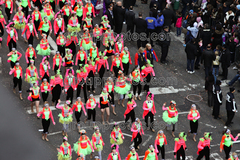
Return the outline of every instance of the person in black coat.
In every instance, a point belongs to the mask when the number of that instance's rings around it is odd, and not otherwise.
[[[222,104],[222,93],[220,85],[221,85],[221,81],[220,80],[216,80],[216,84],[213,85],[213,97],[214,101],[213,106],[213,110],[212,114],[214,117],[214,119],[222,119],[219,117],[220,107]]]
[[[173,10],[170,9],[170,4],[167,4],[165,9],[164,9],[162,13],[164,17],[164,26],[168,26],[169,27],[169,31],[170,33],[170,28],[172,23],[174,23],[175,25],[176,21],[176,16]]]
[[[211,48],[211,46],[209,43],[207,46],[207,49],[203,51],[201,62],[202,65],[203,61],[204,61],[205,74],[205,78],[208,77],[210,71],[212,71],[212,65],[213,61],[217,58],[216,57],[214,53]]]
[[[208,24],[205,24],[203,29],[201,33],[200,32],[200,37],[202,40],[202,48],[205,49],[206,49],[207,46],[210,42],[211,44],[212,33],[211,29],[210,29]]]
[[[165,35],[160,37],[159,36],[160,43],[162,54],[160,61],[162,63],[166,64],[167,62],[166,57],[167,57],[170,44],[171,40],[169,33],[169,27],[167,26],[162,27],[164,28],[164,29],[161,35]]]
[[[153,8],[154,4],[156,4],[157,8],[157,10],[162,10],[162,0],[151,0],[149,7],[149,9]]]
[[[132,0],[123,0],[123,6],[125,9],[129,9],[130,7],[131,5],[132,7]]]
[[[224,128],[231,127],[231,124],[235,114],[237,111],[237,107],[234,95],[235,89],[236,88],[231,87],[230,90],[231,91],[227,93],[226,100],[226,104],[227,116],[227,120],[225,124]]]
[[[123,23],[125,16],[125,10],[123,6],[122,7],[122,2],[120,1],[118,1],[114,7],[113,10],[114,17],[115,23],[115,32],[118,34],[120,34],[122,30]]]
[[[209,75],[205,78],[205,90],[207,91],[208,95],[208,105],[209,107],[213,107],[214,103],[213,95],[213,91],[214,77],[211,71],[207,74]]]
[[[195,70],[199,70],[200,68],[199,69],[200,63],[200,62],[202,54],[202,39],[200,39],[196,44],[195,42],[197,49],[196,53],[197,52],[196,58],[197,57],[195,61]]]
[[[155,3],[151,9],[150,9],[149,13],[150,17],[151,17],[157,18],[158,9],[156,4]]]
[[[142,18],[142,14],[141,12],[137,15],[139,15],[139,18],[137,18],[134,20],[135,32],[139,35],[137,41],[137,46],[138,48],[143,47],[145,47],[146,43],[146,38],[147,22],[146,23],[145,19]]]
[[[131,35],[134,31],[134,27],[135,13],[133,12],[133,8],[131,5],[129,8],[129,11],[126,11],[125,16],[125,18],[127,26],[127,32],[130,31]]]
[[[228,47],[227,49],[225,44],[224,46],[223,44],[222,49],[222,54],[220,59],[222,70],[223,71],[222,74],[223,77],[222,80],[226,80],[228,75],[228,67],[230,66],[231,62],[230,63],[231,57]]]
[[[113,30],[114,24],[114,17],[113,10],[113,6],[110,5],[108,9],[106,10],[105,14],[108,18],[109,24]]]
[[[187,44],[185,50],[187,57],[187,69],[186,71],[191,74],[195,72],[193,68],[194,66],[195,57],[197,54],[197,47],[195,43],[196,43],[196,41],[193,37],[193,39],[191,39],[191,42]]]

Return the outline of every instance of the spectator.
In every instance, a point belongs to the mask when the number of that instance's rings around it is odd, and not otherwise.
[[[220,60],[222,68],[222,72],[223,70],[222,75],[223,76],[222,80],[226,80],[228,75],[228,67],[229,67],[231,63],[230,62],[231,56],[228,48],[226,48],[226,45],[223,45],[222,48],[222,54]]]
[[[196,40],[194,39],[192,39],[190,43],[187,44],[185,50],[187,57],[187,67],[186,71],[191,74],[193,74],[195,72],[193,67],[194,67],[195,56],[197,55],[197,51]]]
[[[186,11],[188,8],[190,1],[191,0],[182,0],[182,6],[183,4],[182,13],[182,17],[185,17]]]
[[[175,25],[176,21],[176,16],[173,10],[170,9],[170,4],[167,4],[165,9],[164,9],[162,13],[163,13],[164,19],[164,26],[168,26],[169,29],[168,30],[170,33],[170,28],[172,23],[174,23]]]
[[[214,103],[212,115],[214,116],[214,119],[222,119],[219,117],[220,107],[222,104],[222,93],[220,85],[221,85],[221,81],[219,79],[218,81],[217,79],[216,84],[213,85],[213,95]]]
[[[220,24],[217,24],[216,27],[216,29],[214,33],[213,34],[213,40],[212,45],[213,43],[212,47],[214,48],[218,45],[222,45],[223,41],[222,39],[222,35],[224,32],[224,30]]]
[[[146,17],[146,19],[145,19],[147,23],[147,37],[150,37],[150,42],[152,46],[153,47],[154,47],[153,42],[152,35],[151,37],[152,33],[156,32],[155,31],[155,27],[157,24],[156,18],[152,17]]]
[[[212,45],[208,44],[207,49],[204,51],[203,52],[202,58],[201,61],[202,64],[204,60],[205,75],[205,78],[207,78],[209,74],[210,71],[212,71],[212,64],[213,60],[217,59],[216,58],[215,55],[212,50],[211,47],[211,46]]]
[[[171,39],[169,35],[169,28],[168,26],[164,26],[164,28],[163,32],[162,32],[164,36],[158,38],[160,38],[160,43],[162,54],[160,61],[161,63],[166,64],[167,64],[168,60],[167,62],[166,58],[168,54],[169,47],[170,45]]]
[[[202,41],[201,38],[198,42],[197,44],[196,42],[197,49],[197,53],[196,58],[197,56],[195,63],[195,70],[199,70],[200,68],[199,69],[200,63],[200,62],[202,54]]]
[[[204,24],[204,28],[200,34],[200,36],[202,40],[202,48],[205,49],[206,49],[207,45],[211,43],[211,39],[212,33],[210,28],[208,24]]]
[[[199,31],[197,27],[197,26],[198,25],[196,21],[193,26],[193,27],[188,26],[187,29],[187,30],[191,32],[192,36],[195,38],[197,38],[198,34],[198,30]]]
[[[114,17],[115,23],[114,22],[115,26],[115,32],[118,34],[120,34],[122,30],[123,23],[125,16],[125,10],[123,6],[122,7],[122,2],[120,1],[118,1],[114,7],[113,10]]]
[[[154,4],[156,4],[157,8],[157,10],[162,10],[162,0],[151,0],[149,7],[149,9],[153,8]]]
[[[159,34],[162,30],[162,29],[164,22],[164,17],[161,12],[162,11],[158,10],[158,13],[156,21],[156,25],[155,30],[158,35],[159,35]],[[158,43],[159,44],[160,44],[159,39],[157,39]]]
[[[214,78],[212,73],[211,70],[208,74],[208,77],[206,77],[205,82],[205,90],[207,91],[208,95],[208,105],[209,107],[213,107],[214,103],[213,94],[213,90]]]
[[[182,21],[182,16],[180,11],[177,11],[177,19],[175,27],[176,25],[177,34],[176,32],[177,37],[181,35],[181,31]]]
[[[130,31],[131,33],[131,35],[134,31],[134,27],[135,13],[133,11],[133,6],[130,6],[129,9],[129,11],[126,11],[125,16],[125,18],[127,26],[127,32]]]
[[[229,49],[231,57],[231,63],[234,63],[235,61],[235,54],[236,46],[236,42],[234,42],[234,38],[232,37],[230,37],[229,42],[228,40],[227,45]]]
[[[158,18],[157,17],[157,15],[158,9],[156,4],[154,4],[152,8],[151,8],[149,13],[150,17]]]
[[[237,67],[238,69],[237,73],[234,77],[228,84],[230,86],[231,86],[237,81],[239,81],[240,84],[240,63]],[[240,92],[240,90],[237,91]]]
[[[221,47],[219,44],[214,51],[216,57],[214,61],[213,62],[213,72],[212,70],[214,78],[214,82],[215,84],[218,76],[219,70],[219,64],[220,64],[219,60],[220,60]]]
[[[114,24],[114,17],[113,10],[113,6],[110,5],[108,9],[108,11],[107,9],[105,13],[108,18],[109,24],[113,30]]]
[[[143,47],[145,47],[145,43],[146,45],[145,40],[146,42],[145,37],[146,39],[147,22],[142,18],[142,14],[141,12],[137,15],[139,15],[139,18],[136,18],[134,22],[135,27],[135,31],[139,36],[138,35],[137,46],[138,48]]]

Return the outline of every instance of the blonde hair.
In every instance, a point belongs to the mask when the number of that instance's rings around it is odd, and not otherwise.
[[[138,50],[138,53],[142,53],[144,50],[143,46],[142,48],[141,46]]]

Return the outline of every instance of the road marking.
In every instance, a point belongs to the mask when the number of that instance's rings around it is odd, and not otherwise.
[[[132,137],[133,136],[125,133],[121,133],[124,135],[128,137]]]
[[[48,41],[51,46],[53,49],[51,52],[54,56],[57,50],[58,50],[56,42],[49,36],[48,37]]]
[[[233,143],[240,143],[240,140],[236,141],[233,141]]]
[[[179,115],[186,114],[188,114],[190,112],[188,111],[184,112],[178,112]]]
[[[217,145],[210,145],[210,147],[213,147],[220,146],[220,144],[215,144]]]
[[[200,122],[200,123],[212,128],[218,128],[215,126],[213,126],[209,124],[206,124],[202,122]]]
[[[58,132],[49,133],[48,136],[54,135],[62,133],[62,131],[58,131]]]
[[[145,134],[143,135],[149,136],[147,140],[142,144],[142,146],[146,146],[147,144],[153,136],[151,135]]]
[[[214,160],[223,160],[219,154],[217,153],[212,153],[210,156],[210,158],[214,158]]]

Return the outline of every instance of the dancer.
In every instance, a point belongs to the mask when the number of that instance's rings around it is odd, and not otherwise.
[[[158,160],[158,156],[157,155],[156,150],[155,150],[153,145],[149,145],[148,149],[145,153],[145,155],[143,160]]]
[[[47,57],[45,57],[42,59],[42,63],[40,63],[40,69],[39,67],[40,74],[40,78],[43,82],[43,79],[47,79],[47,82],[49,82],[49,70],[51,67],[50,68],[50,63],[48,61]]]
[[[35,103],[36,111],[37,115],[39,112],[40,95],[40,86],[39,88],[37,83],[34,83],[32,87],[28,90],[26,91],[29,92],[28,100],[32,101],[31,102],[31,112],[34,113],[33,106]]]
[[[103,33],[105,33],[107,29],[107,27],[109,24],[109,23],[107,15],[105,15],[101,17],[102,21],[100,25],[100,27],[103,31]],[[119,52],[118,51],[118,53],[119,53]]]
[[[73,94],[74,90],[78,89],[76,87],[76,83],[75,78],[73,74],[72,70],[71,70],[69,71],[67,76],[65,76],[65,81],[64,79],[65,83],[64,82],[65,86],[64,84],[65,90],[66,95],[67,93],[66,100],[70,100],[72,105],[73,100]]]
[[[20,65],[19,66],[19,62],[16,62],[14,67],[13,68],[9,73],[9,75],[13,74],[14,72],[13,82],[14,84],[13,89],[13,93],[17,93],[16,92],[15,88],[18,86],[19,90],[19,96],[20,100],[23,100],[22,95],[22,77],[23,77],[22,73],[22,69]]]
[[[13,50],[9,53],[8,53],[7,57],[8,55],[9,57],[7,61],[10,62],[11,69],[10,67],[11,70],[15,65],[16,62],[19,61],[22,56],[23,55],[14,48],[11,49]]]
[[[90,59],[88,60],[88,64],[85,66],[88,73],[88,82],[87,89],[90,94],[91,90],[90,92],[90,86],[92,91],[94,94],[95,92],[95,85],[94,87],[95,83],[95,79],[96,67],[96,63],[94,62]]]
[[[213,110],[212,114],[214,117],[214,119],[222,119],[219,117],[220,107],[222,104],[222,93],[220,85],[221,85],[221,81],[220,80],[216,80],[216,84],[213,85],[213,99],[214,97]]]
[[[147,96],[147,100],[145,102],[144,100],[143,107],[143,111],[144,109],[143,115],[143,119],[145,119],[146,126],[147,128],[149,127],[148,122],[148,117],[150,117],[150,123],[151,121],[150,128],[153,133],[154,132],[156,131],[153,128],[154,120],[154,116],[156,112],[155,107],[155,101],[154,103],[153,96],[155,96],[151,93],[150,92]]]
[[[186,145],[185,141],[186,143],[186,139],[187,135],[183,132],[180,132],[179,134],[179,138],[175,138],[175,141],[174,154],[175,159],[177,155],[177,160],[180,160],[180,155],[182,158],[182,160],[185,160],[185,150],[187,149]]]
[[[84,32],[80,40],[79,41],[79,46],[84,48],[85,52],[88,54],[93,42],[92,41],[91,34],[90,36],[89,29],[85,28],[84,31]]]
[[[110,77],[108,77],[106,83],[105,82],[105,87],[107,91],[111,97],[110,101],[112,109],[112,113],[116,116],[117,115],[115,111],[114,95],[114,86],[113,79]]]
[[[95,99],[91,93],[89,97],[89,98],[86,103],[87,113],[88,116],[86,120],[85,118],[84,124],[85,122],[86,124],[87,120],[91,120],[91,116],[93,119],[93,126],[95,126],[96,111],[95,109],[97,105],[97,103]]]
[[[28,44],[32,44],[33,46],[33,39],[36,34],[36,36],[38,40],[38,35],[34,24],[32,19],[30,16],[29,21],[29,22],[25,27],[22,32],[22,35],[23,37],[26,30],[26,36]]]
[[[76,57],[75,65],[78,66],[80,66],[80,64],[84,66],[86,63],[87,65],[87,56],[86,52],[85,52],[83,47],[80,47],[80,49],[77,54]]]
[[[43,102],[46,102],[50,91],[51,90],[50,85],[46,78],[43,78],[43,81],[40,87],[42,95]]]
[[[130,118],[131,118],[131,122],[134,123],[135,119],[135,113],[134,109],[137,105],[133,98],[131,93],[129,93],[128,96],[127,108],[124,114],[125,122],[126,124],[129,119]]]
[[[37,115],[38,119],[42,114],[42,124],[43,128],[42,139],[43,140],[49,141],[47,137],[48,131],[50,124],[50,118],[52,121],[53,125],[55,125],[55,123],[52,113],[51,109],[49,108],[49,104],[47,103],[45,103],[43,108],[42,111],[40,111]]]
[[[35,7],[33,12],[32,13],[32,19],[34,23],[35,27],[37,30],[38,31],[39,26],[41,21],[42,21],[41,13],[39,11],[38,7]]]
[[[117,53],[121,54],[123,52],[124,48],[124,45],[123,36],[122,34],[120,38],[119,35],[119,33],[115,39],[116,40],[118,41],[115,43],[115,53]]]
[[[118,53],[116,53],[113,60],[112,61],[111,69],[110,70],[113,74],[113,76],[114,74],[117,79],[118,77],[118,73],[120,70],[124,70],[123,69],[122,59],[120,58]]]
[[[2,13],[2,11],[0,11],[0,49],[1,47],[2,41],[2,37],[4,34],[4,30],[6,23],[5,19]]]
[[[131,57],[130,56],[130,52],[129,52],[127,47],[124,47],[122,53],[121,51],[120,58],[122,59],[123,69],[123,73],[126,75],[128,75],[129,69],[129,65],[132,64]]]
[[[135,54],[135,65],[138,66],[139,66],[140,72],[142,68],[146,62],[146,59],[144,53],[144,49],[145,48],[141,47],[137,50],[139,51]]]
[[[117,150],[118,145],[112,145],[111,150],[111,152],[108,156],[107,160],[121,160],[121,158],[120,154]]]
[[[100,48],[100,44],[101,40],[100,38],[102,35],[102,30],[97,23],[96,25],[95,23],[95,26],[93,30],[94,41],[96,44],[97,48]]]
[[[105,54],[106,56],[111,57],[112,62],[113,60],[113,56],[115,52],[114,49],[114,42],[115,40],[113,32],[111,29],[111,27],[112,26],[108,25],[107,30],[103,35],[103,41],[102,41],[104,46],[106,47]]]
[[[93,152],[94,152],[90,139],[89,139],[87,135],[86,137],[86,132],[85,130],[81,130],[80,133],[80,137],[76,143],[74,143],[74,145],[73,149],[77,154],[78,155],[83,154],[84,156],[85,157]]]
[[[135,66],[131,73],[132,84],[133,88],[133,99],[136,100],[137,100],[137,99],[141,101],[140,95],[141,93],[142,88],[141,81],[142,83],[142,78],[140,72],[140,68],[137,64],[137,66]],[[136,98],[136,91],[138,88],[138,95]]]
[[[18,7],[18,11],[16,13],[13,18],[14,23],[14,27],[18,30],[21,30],[23,32],[24,27],[25,29],[26,21],[27,21],[25,17],[24,18],[24,13],[22,11],[22,7]],[[24,34],[24,37],[25,41],[26,41],[25,37],[26,38]]]
[[[70,19],[69,19],[67,27],[68,31],[69,32],[73,32],[77,33],[81,31],[79,21],[78,23],[78,19],[76,14],[77,13],[73,11]]]
[[[77,75],[77,97],[79,97],[82,89],[84,93],[84,99],[86,104],[87,100],[87,96],[86,85],[87,75],[88,75],[87,71],[83,65],[80,65],[80,69],[76,71]]]
[[[63,85],[63,79],[61,73],[60,75],[60,70],[57,70],[56,74],[54,75],[56,76],[51,76],[51,80],[50,83],[52,91],[52,104],[53,106],[55,101],[55,106],[57,105],[58,101],[59,99],[60,101],[60,96],[62,91]]]
[[[48,20],[51,21],[54,17],[54,13],[52,8],[50,4],[49,5],[49,0],[47,0],[43,8],[43,10],[41,10],[41,16],[43,17],[47,16]]]
[[[90,0],[89,0],[85,3],[87,3],[84,8],[83,17],[84,20],[88,14],[89,16],[90,14],[91,18],[92,16],[95,17],[95,12],[94,7]]]
[[[96,43],[93,43],[92,47],[90,48],[90,52],[89,56],[91,60],[95,62],[97,57],[98,59],[99,57],[99,53],[98,49],[96,45]]]
[[[229,155],[231,151],[232,145],[233,145],[232,140],[235,141],[237,140],[240,135],[240,134],[239,132],[235,138],[234,138],[229,129],[226,129],[223,133],[223,134],[220,145],[220,151],[221,153],[224,149],[225,154],[225,158],[226,160],[230,157]]]
[[[126,158],[126,160],[139,160],[139,156],[134,147],[131,147],[130,150],[130,152]]]
[[[34,83],[37,83],[38,85],[38,81],[39,77],[38,74],[37,69],[34,65],[34,60],[30,60],[30,64],[28,68],[26,70],[25,77],[25,81],[29,83],[31,87],[32,87]]]
[[[75,32],[71,32],[67,37],[66,44],[66,48],[73,50],[72,51],[73,56],[75,56],[76,52],[76,47],[78,43],[79,42],[77,38],[77,34]]]
[[[33,49],[32,44],[29,44],[27,49],[25,53],[25,56],[26,62],[28,65],[29,66],[30,65],[30,61],[33,60],[35,63],[35,59],[37,59],[36,53],[34,47]]]
[[[104,118],[105,110],[107,115],[106,119],[106,122],[109,126],[109,117],[110,115],[109,102],[111,98],[111,97],[107,91],[106,88],[103,88],[101,93],[99,97],[101,113],[102,122],[103,126],[105,123]]]
[[[58,160],[71,160],[72,158],[72,150],[71,146],[68,142],[68,138],[66,136],[63,138],[63,142],[60,147],[61,148],[57,148],[58,154]]]
[[[62,65],[62,56],[61,56],[59,51],[57,51],[53,58],[53,68],[52,68],[56,75],[57,70],[60,70]]]
[[[121,145],[123,143],[124,137],[120,128],[119,129],[119,124],[115,122],[112,130],[110,136],[110,143],[116,145]]]
[[[50,45],[47,39],[47,35],[45,33],[41,35],[44,37],[41,39],[40,44],[37,45],[36,50],[39,52],[37,54],[44,56],[42,57],[49,56],[50,56],[51,51],[50,46]]]
[[[94,129],[95,131],[92,136],[92,145],[95,151],[99,152],[98,153],[99,160],[102,160],[102,153],[103,147],[105,144],[103,140],[102,136],[100,132],[99,127],[95,126]]]
[[[105,56],[100,52],[99,53],[99,58],[96,58],[97,71],[99,74],[99,76],[102,86],[104,83],[103,77],[106,69],[106,67],[108,72],[109,70],[109,65],[107,59],[109,58]]]
[[[4,3],[5,7],[5,12],[7,16],[8,20],[9,23],[11,19],[11,15],[13,11],[13,0],[4,0],[5,4]]]
[[[171,126],[171,124],[173,128],[172,129],[172,136],[175,137],[174,133],[175,129],[175,124],[177,123],[178,119],[178,112],[176,108],[176,102],[172,100],[170,103],[169,107],[164,107],[166,106],[166,102],[163,104],[162,109],[163,110],[164,110],[162,119],[169,125]]]
[[[155,78],[155,73],[153,69],[153,65],[151,64],[150,60],[147,59],[147,63],[144,64],[146,65],[141,68],[142,71],[141,72],[142,77],[145,78],[144,83],[145,81],[144,90],[144,91],[148,92],[149,90],[149,85],[152,78],[151,75]]]
[[[50,34],[51,36],[52,30],[52,25],[50,19],[49,21],[47,16],[44,16],[43,21],[40,22],[38,30],[39,30],[41,35],[44,36],[41,34],[46,34],[47,38]]]
[[[62,135],[68,137],[68,134],[67,133],[69,128],[69,124],[71,123],[73,119],[72,116],[73,112],[70,106],[71,102],[72,101],[68,100],[63,104],[65,105],[61,106],[59,105],[61,101],[59,98],[58,103],[56,106],[57,109],[61,109],[63,111],[58,115],[59,119],[59,122],[63,124]]]
[[[165,145],[167,145],[167,140],[165,135],[163,131],[162,130],[158,131],[155,141],[155,149],[157,153],[158,156],[161,151],[162,160],[166,159],[165,158]]]
[[[212,139],[211,134],[212,133],[206,132],[205,131],[204,136],[203,138],[200,138],[198,145],[198,149],[197,153],[198,155],[197,160],[201,160],[204,156],[206,160],[209,160],[210,158],[210,144]]]
[[[60,51],[61,57],[65,57],[65,53],[66,49],[65,50],[66,44],[66,38],[61,31],[60,33],[59,31],[59,34],[56,40],[56,41],[58,48],[59,53]]]
[[[69,17],[72,13],[72,8],[70,7],[68,2],[66,1],[64,5],[61,9],[61,10],[63,13],[63,15],[65,27],[67,27],[68,22],[69,18]]]
[[[140,148],[139,145],[140,145],[142,141],[142,137],[144,134],[144,133],[143,129],[142,124],[139,118],[136,118],[132,125],[131,130],[133,132],[132,135],[132,140],[130,141],[134,140],[134,148],[138,149]]]
[[[64,19],[62,17],[61,13],[57,13],[55,16],[54,25],[54,33],[57,38],[60,32],[64,33],[65,31]]]
[[[116,84],[114,88],[116,93],[120,94],[119,95],[119,98],[118,103],[120,106],[120,100],[121,102],[122,107],[125,107],[124,102],[125,98],[125,94],[128,93],[129,89],[130,91],[131,85],[126,82],[126,81],[130,81],[130,79],[124,76],[123,72],[120,70],[119,69],[118,75],[119,75],[116,81]]]
[[[63,73],[66,73],[67,69],[68,69],[73,66],[74,60],[73,62],[73,57],[72,50],[67,48],[66,50],[66,54],[64,58],[64,60],[65,72]]]
[[[193,104],[191,106],[190,112],[188,114],[188,120],[190,120],[190,129],[188,133],[189,136],[191,132],[193,135],[193,139],[196,143],[196,139],[195,139],[197,134],[198,126],[198,119],[200,118],[200,114],[198,110],[197,111],[196,106],[197,105]]]
[[[73,104],[72,110],[76,109],[75,110],[75,117],[77,121],[77,126],[79,134],[80,134],[80,120],[82,113],[83,110],[85,116],[87,116],[86,111],[84,105],[81,100],[81,97],[77,97],[77,101]]]
[[[82,25],[83,13],[84,7],[82,6],[82,2],[80,1],[81,2],[77,2],[77,4],[75,8],[74,9],[74,13],[75,11],[78,19],[78,23],[81,25]]]
[[[6,30],[8,34],[7,41],[7,45],[9,48],[9,52],[11,52],[12,48],[16,48],[17,47],[16,43],[18,40],[18,34],[15,28],[14,27],[14,23],[12,22],[10,23],[9,23]]]
[[[152,48],[151,44],[147,43],[146,46],[145,50],[144,51],[144,55],[147,61],[147,59],[149,59],[151,63],[152,64],[153,64],[153,60],[156,60],[154,61],[158,62],[158,59],[155,52]]]

